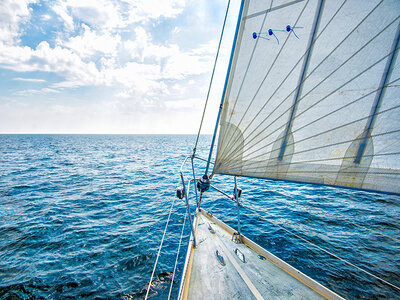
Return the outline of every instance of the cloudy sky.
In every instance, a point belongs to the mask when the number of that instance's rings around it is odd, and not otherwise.
[[[0,133],[197,133],[226,7],[228,0],[15,0],[0,0]],[[204,128],[204,133],[210,133],[214,125],[232,42],[233,33],[237,17],[239,1],[232,1],[228,23],[219,65]]]

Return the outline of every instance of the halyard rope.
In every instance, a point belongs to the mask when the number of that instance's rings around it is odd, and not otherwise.
[[[145,299],[147,299],[151,286],[151,285],[156,268],[162,247],[165,236],[170,219],[173,207],[174,207],[175,199],[176,199],[174,196],[174,199],[170,209],[168,217],[163,234],[159,248],[157,255],[157,256],[153,269],[151,276],[146,293]]]

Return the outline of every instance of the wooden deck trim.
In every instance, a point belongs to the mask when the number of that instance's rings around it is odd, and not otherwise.
[[[242,236],[243,243],[256,252],[266,258],[278,267],[307,286],[322,296],[328,299],[345,299],[340,296],[327,288],[292,266],[271,253],[266,250],[248,238],[243,235]],[[227,232],[232,235],[236,230],[226,224],[214,216],[210,216],[206,211],[200,209],[200,213],[208,219],[213,222],[219,226]],[[197,230],[197,222],[196,224],[196,232]]]
[[[184,267],[180,284],[177,299],[187,300],[187,294],[188,296],[190,278],[192,265],[193,264],[194,254],[194,250],[195,250],[193,238],[193,233],[191,233],[185,260]],[[197,209],[196,211],[195,218],[193,222],[195,223],[195,236],[197,233],[198,224],[199,218],[199,210]]]

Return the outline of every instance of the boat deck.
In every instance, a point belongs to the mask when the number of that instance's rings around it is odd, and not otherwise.
[[[244,244],[239,244],[231,240],[234,230],[216,218],[200,210],[197,220],[197,249],[190,249],[191,253],[186,274],[185,287],[181,296],[185,299],[292,299],[313,299],[336,298],[340,297],[300,272],[245,237]],[[223,264],[217,259],[216,250],[223,258]],[[240,258],[243,253],[245,262]],[[234,253],[237,248],[238,255]],[[212,230],[208,229],[211,225]]]

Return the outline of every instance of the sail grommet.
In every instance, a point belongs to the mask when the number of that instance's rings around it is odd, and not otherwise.
[[[208,190],[209,190],[210,186],[210,181],[209,176],[205,175],[203,175],[201,179],[197,181],[197,187],[200,192],[204,192]]]

